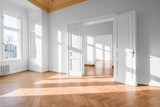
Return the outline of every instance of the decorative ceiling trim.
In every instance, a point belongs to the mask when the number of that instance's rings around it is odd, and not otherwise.
[[[62,3],[61,5],[55,6],[53,5],[55,5],[54,2],[55,1],[51,1],[49,0],[45,1],[41,0],[43,1],[39,0],[40,1],[32,0],[27,0],[29,1],[35,5],[48,13],[50,13],[64,8],[77,4],[88,0],[70,0],[72,1]],[[52,2],[53,4],[51,4]]]

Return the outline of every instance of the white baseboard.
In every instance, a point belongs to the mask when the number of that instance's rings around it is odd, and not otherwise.
[[[48,69],[48,66],[43,66],[42,68],[42,72],[50,71]]]
[[[145,81],[139,81],[138,84],[148,85],[153,86],[160,86],[160,82],[152,81],[149,82]]]
[[[150,83],[151,82],[145,81],[138,81],[138,84],[149,85]]]
[[[67,71],[60,71],[52,66],[50,66],[49,69],[49,71],[51,71],[59,73],[67,73]]]
[[[5,75],[17,73],[21,72],[28,71],[28,69],[19,69],[15,70],[10,70],[13,71]]]
[[[151,86],[156,86],[160,87],[160,82],[152,81],[148,84]]]

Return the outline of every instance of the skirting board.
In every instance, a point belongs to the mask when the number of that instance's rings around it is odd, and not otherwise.
[[[93,66],[94,67],[96,65],[92,64],[85,64],[85,66]]]
[[[7,74],[1,75],[2,76],[10,75],[22,72],[28,71],[30,70],[17,70],[19,71],[15,71]]]
[[[67,71],[59,71],[58,69],[54,69],[54,67],[49,67],[49,71],[60,73],[67,73]]]
[[[160,87],[160,83],[151,81],[152,82],[149,82],[141,81],[137,83],[140,85],[144,85],[151,86],[155,86]]]

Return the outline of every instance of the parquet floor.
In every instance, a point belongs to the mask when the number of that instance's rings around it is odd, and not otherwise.
[[[51,72],[39,73],[28,71],[0,77],[0,107],[160,107],[160,88],[156,87],[142,86],[134,87],[121,84],[113,82],[112,73],[111,68],[106,68],[110,66],[100,62],[98,62],[99,66],[92,67],[86,66],[86,76],[80,77],[69,77],[65,74]]]

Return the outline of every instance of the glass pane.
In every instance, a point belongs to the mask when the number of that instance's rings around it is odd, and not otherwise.
[[[16,29],[20,28],[19,23],[19,22],[18,18],[17,18],[4,14],[4,26],[15,28],[18,28]]]
[[[91,46],[87,46],[87,62],[89,63],[93,63],[93,47]]]
[[[96,48],[103,49],[103,45],[102,44],[96,43]]]
[[[18,42],[19,44],[18,39],[18,32],[15,31],[7,30],[5,28],[4,33],[4,44],[5,42],[4,49],[4,58],[7,59],[13,58],[17,58]]]
[[[96,49],[96,59],[99,60],[103,60],[103,50],[100,49]]]
[[[72,47],[76,49],[80,49],[81,47],[81,37],[77,35],[74,35],[73,33],[72,38]]]
[[[87,44],[94,45],[94,41],[93,37],[87,37]]]
[[[111,53],[107,51],[105,51],[105,61],[110,61],[111,59]]]

